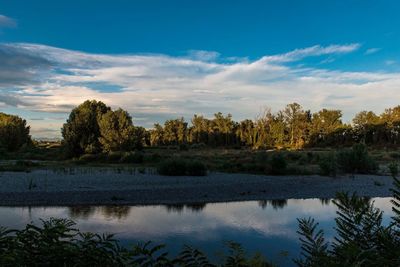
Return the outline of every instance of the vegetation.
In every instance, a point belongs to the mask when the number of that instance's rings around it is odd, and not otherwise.
[[[130,151],[134,149],[141,148],[145,130],[142,128],[137,128],[133,126],[131,118],[127,112],[121,109],[114,111],[103,103],[94,100],[90,101],[88,100],[72,110],[68,120],[63,126],[62,131],[63,141],[68,153],[72,156],[78,156],[84,154],[94,154],[102,151],[106,152],[115,151]]]
[[[190,161],[177,158],[173,158],[173,159],[166,160],[159,163],[157,170],[159,174],[163,175],[172,176],[182,176],[186,175],[195,176],[203,176],[207,175],[207,170],[206,166],[202,163],[198,161]]]
[[[188,161],[201,161],[212,171],[239,172],[263,174],[309,174],[320,173],[324,175],[334,176],[338,173],[376,173],[380,164],[385,166],[389,162],[400,159],[400,154],[397,150],[400,139],[400,106],[388,109],[380,115],[365,111],[358,113],[353,120],[353,125],[342,123],[342,111],[323,109],[315,113],[305,110],[297,103],[288,104],[283,110],[273,113],[268,109],[254,120],[246,119],[240,122],[235,122],[230,114],[216,113],[213,118],[206,118],[200,115],[194,115],[189,124],[182,118],[167,120],[163,125],[155,124],[153,129],[146,130],[142,127],[134,126],[130,114],[122,109],[113,110],[102,102],[88,100],[73,109],[62,129],[63,142],[30,142],[29,129],[25,121],[14,116],[2,114],[1,119],[19,127],[15,128],[26,136],[14,142],[6,139],[19,134],[8,134],[0,139],[0,143],[17,144],[6,148],[0,144],[0,159],[37,160],[65,160],[73,164],[141,164],[143,168],[159,166],[161,161],[167,161],[172,158],[184,158]],[[0,134],[13,127],[2,127],[0,122]]]
[[[19,149],[24,145],[28,145],[32,142],[29,134],[30,128],[29,126],[26,126],[26,121],[18,116],[10,115],[4,113],[0,113],[0,155],[3,150],[3,153],[7,152],[15,151]]]
[[[219,263],[212,262],[203,252],[189,246],[184,246],[181,252],[175,257],[169,255],[164,245],[154,245],[150,242],[136,245],[131,249],[121,246],[114,236],[80,232],[70,220],[53,218],[48,221],[43,221],[41,227],[29,223],[25,229],[20,230],[0,229],[0,266],[155,266],[241,266],[245,267],[262,266],[275,266],[259,253],[249,257],[239,243],[231,242],[226,243],[227,253],[221,259]],[[392,201],[394,215],[389,223],[383,225],[382,212],[376,208],[370,200],[345,193],[339,193],[333,203],[338,207],[336,222],[336,235],[331,242],[326,241],[323,230],[318,228],[318,224],[313,218],[306,218],[298,219],[301,248],[300,258],[293,260],[299,267],[340,266],[400,266],[400,180],[393,176],[394,180],[393,197]]]

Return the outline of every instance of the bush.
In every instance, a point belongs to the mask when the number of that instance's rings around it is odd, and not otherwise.
[[[102,160],[103,156],[100,154],[85,154],[81,156],[80,156],[77,161],[74,161],[79,164],[84,164],[93,162],[97,162],[101,160]]]
[[[144,157],[143,153],[138,151],[133,151],[135,152],[128,152],[124,153],[120,159],[120,162],[125,163],[142,163],[144,159]]]
[[[188,161],[180,159],[171,159],[163,161],[159,164],[157,170],[159,174],[169,176],[182,176],[186,175],[193,176],[205,176],[207,173],[207,169],[205,165],[201,162],[197,161]]]
[[[158,173],[162,175],[171,176],[184,176],[186,173],[186,163],[184,160],[176,159],[170,159],[160,163],[157,169]]]
[[[270,173],[276,175],[280,175],[285,173],[287,168],[287,162],[283,154],[281,153],[274,153],[270,161]]]
[[[337,172],[337,161],[336,154],[335,152],[331,152],[326,155],[322,156],[319,161],[319,167],[322,175],[331,176],[335,177]]]
[[[378,164],[370,157],[368,153],[367,148],[364,144],[356,144],[350,149],[343,150],[339,152],[337,158],[338,164],[341,170],[348,173],[372,173],[376,172],[378,168]]]
[[[207,175],[207,170],[206,165],[199,161],[188,161],[186,165],[187,174],[191,176],[203,176]]]
[[[397,176],[399,171],[398,168],[398,163],[396,162],[391,162],[388,167],[389,170],[392,177],[396,177]]]

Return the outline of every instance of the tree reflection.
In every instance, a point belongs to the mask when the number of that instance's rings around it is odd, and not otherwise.
[[[131,206],[102,206],[104,207],[100,207],[101,212],[106,218],[113,219],[125,219],[128,215],[130,211]]]
[[[102,206],[98,207],[90,206],[73,206],[68,208],[69,210],[69,216],[73,219],[88,219],[93,216],[96,212],[100,212],[105,218],[112,219],[123,219],[127,217],[129,213],[130,209],[130,206]]]
[[[69,210],[69,217],[71,217],[73,219],[87,219],[92,216],[95,212],[96,207],[90,206],[73,206],[68,208]]]
[[[165,205],[167,212],[173,212],[182,213],[185,208],[193,212],[199,212],[203,210],[206,206],[208,204],[204,203],[193,203],[191,204],[175,204]]]
[[[331,199],[329,198],[319,198],[320,201],[322,205],[329,205],[331,201]]]
[[[287,199],[276,199],[274,200],[262,200],[258,201],[258,205],[263,209],[265,209],[268,205],[272,206],[274,210],[283,209],[286,205],[287,207]]]

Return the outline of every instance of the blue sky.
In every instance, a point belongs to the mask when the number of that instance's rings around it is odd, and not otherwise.
[[[380,114],[386,107],[397,105],[400,81],[400,20],[398,15],[400,1],[303,1],[53,1],[30,1],[15,0],[0,2],[0,61],[4,61],[0,69],[0,111],[24,116],[32,126],[32,134],[37,137],[59,136],[59,130],[70,109],[87,98],[97,98],[114,107],[120,106],[132,113],[136,124],[151,127],[153,122],[162,122],[167,118],[185,116],[188,120],[194,112],[210,116],[217,111],[231,112],[235,119],[254,118],[264,107],[270,107],[274,112],[293,100],[302,104],[305,108],[314,111],[324,107],[343,109],[345,121],[350,121],[355,112],[362,110],[372,110]]]

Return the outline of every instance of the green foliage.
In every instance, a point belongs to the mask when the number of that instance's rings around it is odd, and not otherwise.
[[[26,121],[18,116],[5,114],[0,112],[0,148],[3,152],[3,156],[6,151],[15,151],[19,149],[24,145],[31,144],[31,139],[29,134],[30,128],[29,126],[26,126]]]
[[[271,174],[278,175],[286,174],[285,173],[287,168],[287,162],[285,157],[283,153],[274,153],[271,158],[269,163],[270,169],[269,169]]]
[[[109,110],[108,112],[102,115],[98,123],[99,123],[100,134],[99,139],[100,143],[102,146],[103,151],[107,152],[114,151],[130,151],[136,148],[135,146],[143,143],[143,135],[142,131],[135,130],[131,118],[127,112],[121,109],[117,109],[119,110],[113,111]]]
[[[370,157],[368,153],[367,148],[364,144],[356,144],[350,149],[345,149],[339,152],[337,156],[338,164],[341,170],[348,173],[372,173],[376,172],[378,168],[378,164]]]
[[[186,245],[185,245],[178,257],[178,261],[181,266],[190,267],[212,267],[217,266],[210,263],[209,260],[205,254],[199,250]]]
[[[319,159],[319,167],[322,175],[330,176],[335,177],[337,173],[337,162],[336,153],[334,152],[330,152],[323,156]]]
[[[298,266],[399,266],[400,262],[400,223],[400,183],[398,179],[394,178],[393,199],[392,201],[394,214],[393,221],[386,226],[382,225],[382,211],[376,208],[368,198],[363,198],[339,192],[334,203],[338,208],[335,228],[337,233],[329,249],[329,243],[325,242],[323,231],[317,229],[318,224],[312,219],[303,219],[299,220],[299,232],[302,251],[300,259],[295,260]]]
[[[175,159],[170,159],[160,162],[157,169],[158,173],[162,175],[171,176],[182,176],[186,175],[193,176],[203,176],[207,175],[207,169],[205,165],[201,162],[197,161],[190,161],[177,158],[173,158]]]
[[[101,151],[101,145],[99,141],[100,135],[100,131],[99,122],[102,116],[108,112],[111,109],[103,103],[94,100],[90,101],[88,100],[72,110],[67,121],[63,126],[62,131],[63,141],[66,148],[70,155],[77,156],[87,153],[97,153]]]
[[[298,266],[304,267],[309,266],[326,266],[328,258],[328,244],[325,240],[323,230],[317,230],[318,225],[312,217],[307,219],[298,219],[299,226],[299,230],[296,232],[300,235],[301,249],[301,259],[296,259],[295,262]]]
[[[167,267],[177,266],[188,267],[212,267],[216,266],[227,267],[233,266],[254,267],[268,267],[273,266],[259,254],[249,257],[238,243],[228,242],[227,246],[229,253],[223,260],[222,264],[213,264],[205,254],[198,250],[186,245],[176,257],[171,257],[165,249],[165,245],[155,245],[150,242],[134,245],[132,249],[122,247],[113,235],[98,234],[87,232],[81,232],[74,227],[75,223],[69,220],[52,218],[47,221],[43,221],[40,226],[29,224],[23,230],[12,230],[0,227],[0,266],[72,266],[76,267],[97,266]]]

